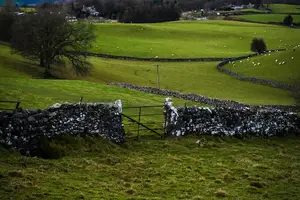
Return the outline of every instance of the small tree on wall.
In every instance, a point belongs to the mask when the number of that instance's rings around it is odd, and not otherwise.
[[[267,47],[263,39],[261,38],[255,38],[252,40],[251,47],[251,51],[256,52],[260,54],[265,52],[267,49]]]

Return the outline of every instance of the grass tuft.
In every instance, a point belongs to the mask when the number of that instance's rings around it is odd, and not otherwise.
[[[219,189],[215,192],[215,196],[218,197],[227,197],[228,195],[229,194],[225,191],[221,189]]]

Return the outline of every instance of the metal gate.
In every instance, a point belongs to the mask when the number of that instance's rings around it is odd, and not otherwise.
[[[139,138],[141,134],[142,135],[146,135],[155,134],[163,138],[165,134],[166,120],[165,122],[164,111],[164,105],[158,105],[156,106],[141,106],[123,107],[122,116],[123,123],[125,127],[125,132],[127,136],[136,136]]]

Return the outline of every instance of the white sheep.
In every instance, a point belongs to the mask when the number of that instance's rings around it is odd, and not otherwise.
[[[275,62],[277,63],[278,61],[276,58]]]
[[[294,58],[295,57],[291,57],[292,61]]]

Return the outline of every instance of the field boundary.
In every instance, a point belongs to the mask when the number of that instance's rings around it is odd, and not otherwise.
[[[281,22],[271,22],[273,21],[267,22],[261,22],[255,21],[239,18],[235,16],[234,17],[230,16],[225,16],[223,20],[232,21],[244,22],[251,23],[263,24],[268,25],[274,25],[286,27],[291,28],[299,28],[300,24],[300,23],[293,23],[294,25],[293,27],[285,25]],[[256,13],[259,14],[263,14],[261,13]],[[269,14],[264,14],[267,15]]]
[[[284,105],[250,105],[235,101],[231,100],[226,100],[222,99],[212,98],[205,96],[197,94],[193,94],[189,93],[188,94],[182,93],[178,91],[163,89],[154,88],[145,86],[138,86],[128,83],[108,83],[108,85],[124,88],[136,90],[142,92],[171,97],[178,98],[186,100],[195,102],[199,102],[207,105],[219,107],[227,107],[235,109],[248,108],[252,110],[281,110],[291,112],[296,112],[300,110],[300,106]]]
[[[244,59],[260,55],[256,53],[255,54],[251,54],[244,56],[228,58],[143,58],[126,56],[122,56],[103,54],[99,53],[87,52],[77,52],[77,54],[88,56],[98,57],[110,59],[128,60],[139,61],[147,61],[154,62],[152,61],[161,62],[210,62],[223,61],[217,65],[218,72],[222,72],[234,77],[240,80],[244,81],[248,81],[256,84],[260,84],[267,85],[278,88],[288,90],[292,90],[295,88],[294,87],[288,84],[286,84],[274,81],[262,79],[260,78],[243,76],[239,74],[228,69],[222,67],[232,61],[235,61]],[[269,50],[268,53],[273,52],[281,51],[285,51],[287,49],[276,49],[274,50]]]
[[[287,84],[274,81],[270,80],[263,79],[254,77],[244,76],[225,68],[222,67],[224,66],[230,62],[235,61],[241,60],[252,57],[258,56],[258,54],[251,54],[253,55],[238,57],[239,58],[234,58],[227,60],[223,61],[217,65],[217,69],[221,72],[225,73],[238,79],[239,80],[246,81],[258,84],[268,85],[274,87],[283,89],[288,90],[294,90],[295,88],[294,86]],[[272,50],[268,52],[285,51],[285,49],[279,49],[277,50]]]
[[[228,58],[213,58],[215,57],[209,58],[146,58],[138,57],[124,56],[112,55],[99,53],[87,52],[72,52],[72,53],[80,55],[90,56],[103,58],[112,59],[124,60],[141,61],[147,61],[154,62],[152,61],[159,62],[210,62],[223,61],[228,59],[232,59],[230,57]]]

